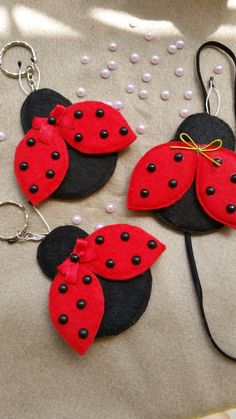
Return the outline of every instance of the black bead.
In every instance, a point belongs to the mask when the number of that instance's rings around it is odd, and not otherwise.
[[[156,168],[156,165],[152,163],[150,163],[149,165],[148,163],[147,170],[149,172],[155,172]]]
[[[128,133],[128,128],[126,127],[122,127],[119,129],[119,133],[122,135],[127,135]]]
[[[226,208],[227,212],[230,213],[234,213],[236,209],[235,205],[231,204],[228,204]]]
[[[133,256],[132,259],[132,263],[135,265],[139,265],[141,261],[141,260],[140,256]]]
[[[235,173],[231,175],[231,181],[232,183],[236,183],[236,173]]]
[[[104,116],[104,110],[102,109],[97,109],[96,111],[96,115],[99,119],[100,118]]]
[[[46,177],[50,179],[53,178],[54,178],[55,174],[54,170],[52,170],[50,169],[46,171]]]
[[[220,158],[215,158],[214,160],[218,163],[220,163],[221,166],[222,164],[222,159]],[[213,163],[215,165],[213,166],[219,167],[221,167],[217,165]]]
[[[80,301],[79,299],[76,303],[77,308],[80,309],[84,309],[86,306],[86,301],[82,299]]]
[[[151,249],[155,249],[157,246],[157,244],[155,240],[149,240],[147,244],[147,246]]]
[[[108,132],[105,130],[101,130],[100,133],[100,137],[104,139],[106,139],[108,136]]]
[[[73,252],[70,256],[70,260],[74,263],[77,263],[78,262],[80,258],[78,254],[74,253]]]
[[[182,153],[176,153],[174,156],[174,160],[177,162],[179,162],[183,160],[183,156]]]
[[[87,275],[83,277],[83,280],[84,284],[89,285],[92,281],[92,277],[89,275]]]
[[[121,233],[121,240],[124,241],[128,241],[130,238],[130,234],[126,232],[122,232],[124,233]]]
[[[102,236],[97,236],[95,240],[96,243],[99,244],[103,244],[104,242],[104,237]]]
[[[76,133],[74,137],[74,140],[77,142],[81,142],[83,139],[83,135],[80,133]]]
[[[21,162],[19,166],[20,170],[25,171],[28,169],[28,163],[26,162]]]
[[[29,189],[31,193],[37,193],[38,191],[38,186],[34,184],[30,185],[30,188]]]
[[[83,115],[83,112],[80,110],[76,110],[74,113],[74,117],[77,119],[81,119]]]
[[[35,139],[31,138],[28,138],[26,142],[29,147],[30,147],[34,146],[36,142]]]
[[[140,192],[141,197],[145,198],[149,196],[149,191],[146,189],[142,189]]]
[[[170,179],[172,180],[169,180],[168,184],[170,188],[175,188],[177,185],[177,181],[174,179]]]
[[[68,316],[65,314],[63,314],[59,316],[58,321],[61,325],[65,325],[68,321]]]
[[[215,189],[212,187],[207,187],[206,190],[206,194],[210,196],[215,194]]]
[[[58,291],[62,294],[66,293],[68,289],[68,288],[67,284],[60,284],[58,288]]]
[[[52,151],[51,158],[54,160],[58,160],[60,157],[60,153],[56,151],[54,151],[53,153]]]
[[[115,265],[115,264],[114,260],[110,259],[109,258],[106,262],[106,266],[109,268],[113,268]]]
[[[85,328],[81,328],[78,333],[79,337],[83,339],[87,338],[88,334],[88,330]]]
[[[56,123],[56,118],[54,116],[50,116],[49,118],[48,116],[48,123],[51,125],[55,125]]]

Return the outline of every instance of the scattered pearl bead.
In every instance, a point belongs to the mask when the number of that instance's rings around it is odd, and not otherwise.
[[[179,113],[180,117],[185,118],[188,116],[189,112],[187,109],[182,109],[182,111],[181,109]]]
[[[176,45],[172,44],[168,46],[168,52],[171,54],[175,54],[177,52],[177,48]]]
[[[184,98],[188,100],[191,100],[193,96],[193,91],[191,90],[186,90],[184,93]]]
[[[160,62],[160,57],[157,55],[153,55],[150,60],[151,64],[156,65]]]
[[[146,32],[144,35],[145,40],[149,41],[153,39],[153,34],[150,32]]]
[[[221,74],[223,71],[223,66],[218,64],[219,65],[215,65],[213,70],[215,74]]]
[[[149,73],[144,73],[142,77],[142,80],[145,82],[150,82],[152,79],[152,75]]]
[[[145,125],[141,124],[139,124],[136,129],[136,130],[139,134],[143,134],[145,130]]]
[[[162,100],[169,100],[170,96],[170,91],[166,90],[163,90],[160,95]]]
[[[184,41],[182,40],[178,40],[177,39],[176,44],[177,49],[182,49],[184,46]]]
[[[86,55],[85,55],[80,58],[80,62],[83,64],[88,64],[90,61],[90,57]]]
[[[108,49],[113,52],[117,50],[117,44],[115,42],[111,42],[110,44],[109,42]]]
[[[130,61],[133,63],[137,63],[140,59],[140,57],[138,53],[132,53],[130,57]]]
[[[110,214],[114,212],[115,212],[116,208],[115,204],[112,202],[111,202],[107,204],[105,208],[106,212]]]
[[[105,68],[102,70],[101,69],[100,76],[105,79],[109,78],[111,73],[110,73],[109,69]]]
[[[138,23],[139,22],[135,19],[131,19],[133,20],[130,20],[129,25],[132,29],[133,28],[137,27]]]
[[[7,134],[2,131],[0,131],[0,141],[4,141],[5,140],[7,136],[5,135]]]
[[[182,67],[178,67],[177,69],[176,67],[175,74],[176,76],[181,77],[182,77],[184,73],[184,69]]]
[[[114,108],[118,110],[120,110],[124,108],[124,106],[123,102],[119,101],[116,101],[113,105]]]
[[[128,84],[126,87],[126,92],[129,93],[134,93],[135,89],[135,86],[132,84]]]
[[[84,87],[83,88],[82,86],[78,88],[76,92],[77,96],[80,97],[84,97],[86,95],[86,91]]]
[[[99,223],[97,223],[95,226],[95,230],[97,230],[105,226],[103,225],[105,224]]]
[[[107,65],[110,70],[114,70],[117,69],[118,65],[117,64],[114,60],[112,60],[108,62]]]
[[[74,215],[72,218],[72,223],[75,225],[79,225],[81,223],[82,219],[80,215]]]
[[[148,91],[144,89],[142,89],[141,91],[140,89],[139,96],[141,99],[146,99],[148,96]]]

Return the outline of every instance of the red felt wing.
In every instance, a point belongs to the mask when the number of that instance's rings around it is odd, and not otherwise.
[[[14,164],[15,174],[20,187],[27,198],[33,205],[37,205],[52,194],[59,186],[64,178],[68,168],[68,152],[64,141],[56,129],[45,122],[44,129],[37,129],[33,128],[27,132],[27,133],[16,148]],[[37,118],[42,120],[43,118]]]
[[[102,288],[97,278],[93,273],[81,266],[77,273],[76,282],[68,282],[63,274],[59,272],[53,281],[50,289],[49,298],[49,308],[51,320],[58,332],[73,349],[81,355],[84,355],[94,341],[102,320],[104,311],[104,300]]]
[[[136,136],[120,112],[101,102],[89,101],[74,104],[65,108],[58,104],[51,113],[52,116],[56,117],[58,128],[62,136],[72,147],[85,154],[104,154],[116,152],[123,149],[133,142],[136,138]]]
[[[165,249],[164,245],[154,237],[140,228],[125,224],[116,224],[101,228],[86,238],[88,242],[88,247],[95,247],[97,257],[89,261],[89,266],[91,266],[91,270],[97,274],[108,279],[123,280],[132,278],[145,272],[158,258]]]
[[[236,228],[236,156],[235,152],[222,148],[221,149],[210,153],[210,157],[214,159],[219,158],[223,161],[221,166],[217,166],[203,156],[199,156],[199,159],[196,178],[196,185],[198,198],[203,208],[210,217],[232,228]]]
[[[194,179],[196,169],[197,161],[196,153],[191,150],[177,149],[172,149],[171,146],[180,146],[181,142],[169,142],[153,148],[149,151],[140,159],[133,172],[131,178],[128,193],[127,205],[129,209],[140,210],[149,210],[162,208],[173,204],[181,198],[189,188]]]

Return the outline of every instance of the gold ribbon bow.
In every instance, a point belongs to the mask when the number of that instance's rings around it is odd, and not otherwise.
[[[198,144],[186,133],[181,133],[180,136],[180,140],[187,146],[170,146],[171,149],[183,149],[190,150],[188,149],[195,151],[199,153],[218,166],[221,166],[221,163],[213,159],[207,154],[206,153],[218,150],[222,147],[223,143],[221,139],[217,139],[213,140],[209,143],[203,146],[202,146]]]

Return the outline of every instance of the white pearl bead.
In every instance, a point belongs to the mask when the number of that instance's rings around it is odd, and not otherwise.
[[[170,91],[166,90],[163,90],[160,95],[162,100],[169,100],[170,96]]]
[[[128,84],[126,87],[126,92],[129,93],[134,93],[135,89],[135,86],[132,84]]]
[[[113,105],[113,106],[115,109],[120,110],[124,108],[124,105],[122,101],[116,101]]]
[[[105,68],[103,69],[102,69],[100,73],[101,77],[105,79],[109,78],[111,73],[110,73],[109,69]]]
[[[137,27],[138,23],[139,22],[135,19],[131,19],[129,22],[129,26],[132,28],[133,28]]]
[[[144,73],[142,77],[142,80],[145,82],[150,82],[152,79],[152,75],[149,73]]]
[[[105,224],[99,223],[97,223],[95,226],[95,230],[97,230],[105,226],[103,225]]]
[[[118,65],[117,64],[114,60],[110,60],[107,64],[107,65],[110,70],[114,70],[117,69]]]
[[[178,40],[177,39],[176,44],[177,49],[182,49],[184,46],[184,41],[182,40]]]
[[[214,68],[214,73],[217,74],[221,74],[223,71],[223,66],[218,64],[219,65],[215,65]]]
[[[83,64],[88,64],[90,61],[90,57],[86,55],[85,55],[80,58],[80,62]]]
[[[5,135],[7,134],[2,131],[0,131],[0,141],[4,141],[5,140],[7,136]]]
[[[188,116],[189,112],[187,109],[184,109],[180,110],[179,114],[182,118],[186,118]]]
[[[132,53],[130,57],[130,61],[133,63],[137,63],[140,59],[140,57],[138,53]]]
[[[177,52],[177,48],[176,45],[172,44],[168,46],[168,52],[171,54],[175,54]]]
[[[193,91],[191,90],[186,90],[184,93],[184,98],[188,100],[191,100],[193,96]]]
[[[153,55],[150,60],[150,61],[153,65],[157,65],[160,61],[160,57],[157,55]]]
[[[78,88],[76,92],[77,96],[80,97],[84,97],[86,95],[86,91],[84,87],[83,88],[82,86]]]
[[[176,76],[181,77],[182,77],[184,73],[184,69],[182,67],[178,67],[177,69],[176,67],[175,74]]]
[[[153,39],[153,34],[150,32],[146,32],[144,35],[145,40],[149,41]]]
[[[74,215],[72,218],[72,223],[75,225],[79,225],[81,223],[82,219],[80,215]]]
[[[112,52],[117,50],[117,44],[115,42],[111,42],[110,44],[109,42],[108,48],[111,52],[112,50]]]
[[[145,125],[141,124],[139,124],[136,129],[136,130],[139,134],[143,134],[145,130]]]
[[[107,204],[105,208],[106,212],[110,214],[114,212],[115,212],[116,208],[115,204],[112,202],[111,202]]]
[[[141,99],[146,99],[148,96],[148,91],[144,89],[142,89],[141,91],[140,89],[139,96]]]

